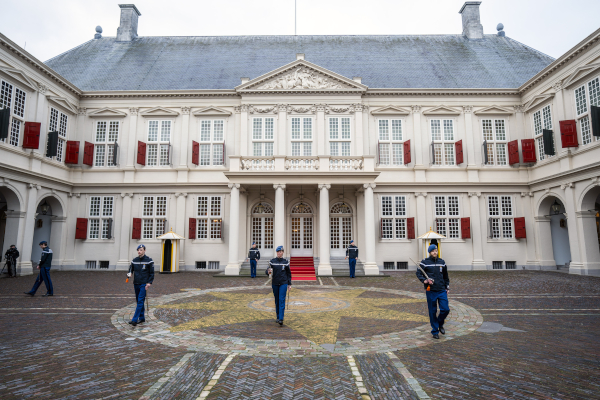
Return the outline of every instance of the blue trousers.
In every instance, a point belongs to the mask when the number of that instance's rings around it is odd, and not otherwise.
[[[428,306],[430,322],[432,329],[431,333],[434,335],[439,332],[439,327],[444,325],[444,322],[450,311],[449,309],[447,293],[446,291],[441,291],[437,292],[431,291],[426,291],[427,302]],[[437,314],[438,303],[439,305],[440,312],[438,316]]]
[[[355,277],[356,259],[357,258],[350,258],[349,261],[350,277],[353,278]]]
[[[53,294],[53,287],[52,282],[50,276],[50,267],[41,267],[39,273],[39,274],[32,288],[29,293],[35,294],[38,289],[43,281],[46,287],[48,294]]]
[[[272,285],[275,301],[275,308],[277,319],[283,321],[284,317],[285,303],[288,285],[284,284],[285,285]]]
[[[251,278],[255,278],[256,276],[257,261],[255,260],[250,260]]]
[[[134,322],[145,321],[144,310],[144,305],[146,294],[146,284],[134,284],[135,291],[137,303],[136,309],[132,321]]]

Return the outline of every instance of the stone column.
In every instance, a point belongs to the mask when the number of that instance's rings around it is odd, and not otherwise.
[[[574,187],[575,183],[566,183],[561,186],[565,193],[566,204],[564,204],[567,218],[567,223],[569,235],[569,240],[571,255],[571,261],[569,271],[572,274],[585,274],[582,256],[583,248],[579,246],[583,244],[584,238],[579,236],[578,221],[576,210],[576,199]]]
[[[130,226],[132,226],[132,201],[133,193],[121,193],[122,200],[121,221],[119,240],[119,259],[116,265],[116,270],[129,270],[131,254],[133,254],[129,249],[131,237]]]
[[[275,155],[285,156],[287,153],[286,149],[287,141],[287,104],[278,104],[276,107],[278,118],[277,124],[278,128],[276,132],[275,141],[276,148],[274,154]]]
[[[273,187],[275,190],[275,199],[274,222],[274,249],[280,245],[285,246],[285,239],[286,235],[285,228],[285,192],[286,184],[274,184]],[[287,252],[290,249],[286,249]]]
[[[482,231],[482,225],[480,204],[481,192],[469,192],[468,195],[470,199],[471,238],[473,254],[472,267],[473,270],[486,270],[487,268],[486,264],[483,258],[483,251],[482,240],[486,239],[485,229],[483,234]]]
[[[37,194],[41,187],[35,184],[29,183],[28,186],[27,206],[23,234],[23,247],[20,254],[21,262],[21,275],[29,275],[33,273],[31,256],[32,256],[33,235],[34,233],[37,204]],[[37,262],[40,260],[34,260]]]
[[[374,183],[363,184],[364,192],[365,218],[365,260],[364,267],[365,275],[379,275],[379,268],[376,261],[375,248],[376,237],[375,230],[375,223],[374,214],[375,214],[373,190],[376,185]]]
[[[249,149],[248,141],[248,137],[252,135],[248,128],[248,105],[244,104],[239,107],[240,117],[240,155],[245,156],[252,155],[252,149]]]
[[[317,273],[319,275],[332,275],[332,268],[330,262],[330,232],[329,209],[329,189],[331,188],[331,184],[318,184],[319,194],[319,265]]]
[[[74,217],[69,218],[68,214],[66,223],[67,233],[65,241],[65,252],[62,265],[63,265],[64,269],[75,269],[75,244],[76,240],[75,237],[77,216],[80,215],[79,205],[80,193],[68,193],[68,213]]]
[[[329,154],[328,149],[326,149],[326,141],[325,118],[326,104],[317,104],[315,108],[316,116],[316,135],[318,143],[317,144],[318,155],[325,155]]]
[[[535,238],[530,235],[529,232],[535,233],[535,221],[534,217],[535,213],[532,207],[532,203],[531,199],[533,196],[533,192],[521,192],[522,202],[522,207],[524,212],[526,227],[526,231],[528,234],[526,239],[527,253],[526,264],[532,269],[539,269],[541,264],[537,261],[535,245]]]
[[[229,232],[229,248],[228,246],[229,256],[228,263],[225,269],[225,275],[239,275],[240,267],[238,257],[239,233],[239,207],[240,201],[239,194],[240,184],[234,183],[229,183],[228,186],[231,190]]]
[[[576,212],[577,218],[577,224],[578,228],[577,237],[582,238],[579,242],[581,248],[582,260],[582,267],[580,271],[573,270],[573,272],[569,271],[571,273],[578,273],[586,275],[600,276],[600,253],[598,245],[598,236],[596,230],[596,219],[595,212],[586,210]],[[570,236],[570,243],[575,239]]]

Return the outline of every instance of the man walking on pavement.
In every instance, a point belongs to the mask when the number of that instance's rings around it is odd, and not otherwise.
[[[350,278],[355,278],[355,273],[356,263],[359,251],[357,246],[354,244],[354,240],[351,240],[349,245],[346,251],[346,258],[349,259],[349,262]]]
[[[434,339],[439,339],[439,333],[445,334],[444,322],[449,313],[448,297],[449,285],[450,281],[448,276],[447,267],[444,260],[438,257],[438,250],[437,245],[433,244],[428,247],[429,257],[424,259],[420,262],[420,267],[427,273],[427,278],[420,269],[417,269],[416,276],[423,283],[426,290],[426,293],[430,322],[432,328],[431,332]],[[440,312],[437,316],[437,307],[439,303]]]
[[[29,292],[24,293],[33,297],[43,281],[46,287],[47,291],[43,296],[45,297],[49,296],[53,296],[53,287],[50,275],[51,264],[53,255],[52,250],[48,246],[46,241],[42,241],[39,245],[42,250],[41,258],[39,263],[37,267],[40,271],[38,276],[32,288]]]
[[[5,252],[5,258],[8,270],[8,273],[9,277],[13,277],[16,278],[17,276],[17,269],[16,271],[17,263],[17,259],[20,255],[20,254],[15,245],[11,245],[9,249]]]
[[[248,259],[250,260],[251,278],[256,278],[257,261],[260,260],[260,251],[258,250],[255,242],[253,242],[248,254]]]
[[[133,280],[137,304],[134,315],[129,323],[133,326],[145,322],[144,308],[144,304],[146,296],[146,291],[149,289],[153,282],[154,276],[154,263],[152,259],[145,254],[146,250],[145,245],[141,244],[137,247],[138,257],[134,258],[130,265],[128,274],[126,275],[130,278],[133,273],[135,279]]]
[[[270,260],[269,267],[266,271],[267,276],[272,273],[272,287],[275,300],[275,310],[277,318],[276,322],[281,326],[283,325],[285,305],[285,302],[287,291],[291,289],[291,273],[289,261],[283,257],[284,250],[282,246],[276,247],[277,257]]]

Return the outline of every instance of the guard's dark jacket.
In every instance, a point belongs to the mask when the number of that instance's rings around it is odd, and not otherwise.
[[[350,244],[346,250],[346,257],[347,257],[351,259],[358,258],[358,255],[359,251],[357,246]]]
[[[20,255],[19,251],[15,248],[13,249],[9,248],[6,252],[5,254],[5,258],[8,260],[16,260]]]
[[[249,252],[248,253],[248,258],[251,260],[260,260],[260,251],[257,249],[259,248],[250,248]]]
[[[129,272],[134,274],[133,284],[145,284],[149,283],[152,284],[154,279],[154,262],[151,258],[146,255],[142,257],[138,257],[134,258],[129,267]]]
[[[272,285],[284,285],[282,284],[292,285],[292,279],[289,260],[283,258],[274,258],[270,260],[269,265],[273,270]],[[264,272],[268,275],[268,269]]]
[[[449,289],[449,284],[450,282],[447,271],[447,267],[443,259],[430,256],[419,263],[421,267],[434,282],[431,286],[431,291],[445,291]],[[426,279],[422,272],[418,268],[417,270],[416,275],[419,280],[424,283],[425,290],[427,286],[424,282]]]
[[[52,250],[48,247],[46,247],[46,248],[42,250],[41,259],[39,265],[40,268],[46,267],[50,268],[53,256],[53,254]]]

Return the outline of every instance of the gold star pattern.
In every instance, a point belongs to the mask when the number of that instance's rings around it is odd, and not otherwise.
[[[367,290],[362,289],[342,290],[323,293],[308,292],[293,288],[290,302],[322,298],[330,298],[344,301],[350,305],[345,308],[332,311],[297,313],[285,311],[285,325],[317,344],[332,343],[336,342],[341,317],[352,317],[388,320],[427,322],[428,318],[421,315],[381,308],[383,306],[424,302],[420,299],[404,298],[363,298],[359,296]],[[247,306],[251,302],[268,298],[266,294],[223,292],[214,292],[210,295],[226,301],[196,302],[157,306],[160,308],[194,310],[208,310],[221,312],[175,326],[169,329],[173,332],[264,320],[274,318],[274,311],[261,311]],[[274,299],[270,296],[272,309],[274,309]]]

